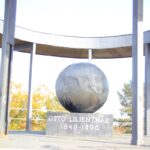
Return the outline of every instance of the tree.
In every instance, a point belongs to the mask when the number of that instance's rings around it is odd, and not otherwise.
[[[32,110],[32,130],[45,130],[46,126],[46,115],[47,111],[59,111],[63,112],[66,111],[60,104],[55,94],[55,93],[50,92],[47,86],[43,85],[41,85],[33,90]],[[28,97],[27,92],[23,90],[22,86],[21,84],[17,84],[13,82],[11,84],[10,107],[9,108],[9,115],[10,119],[9,126],[9,130],[25,130],[26,128],[27,109]]]
[[[9,130],[22,130],[26,128],[26,123],[27,109],[26,110],[27,106],[28,97],[27,92],[22,89],[22,85],[21,84],[17,84],[13,82],[11,82],[11,92],[10,96],[9,113],[10,120],[9,123]]]
[[[32,130],[45,130],[46,126],[46,121],[47,111],[59,111],[63,112],[66,111],[62,105],[61,106],[55,94],[50,91],[49,91],[48,87],[44,85],[40,85],[40,86],[34,89],[33,93],[32,110],[33,108],[32,113]]]
[[[132,84],[130,80],[129,83],[124,83],[123,87],[121,91],[122,92],[118,92],[119,99],[120,101],[121,107],[120,111],[122,118],[118,119],[119,125],[125,129],[125,133],[131,133],[131,121],[132,117],[131,119],[132,115]]]

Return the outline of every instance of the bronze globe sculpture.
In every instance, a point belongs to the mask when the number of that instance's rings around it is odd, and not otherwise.
[[[63,70],[59,75],[56,82],[56,94],[60,102],[65,108],[71,112],[86,113],[92,113],[96,111],[101,107],[103,106],[107,99],[109,90],[108,88],[108,84],[107,79],[103,72],[98,67],[93,64],[89,63],[76,63],[78,64],[74,64],[70,65]]]

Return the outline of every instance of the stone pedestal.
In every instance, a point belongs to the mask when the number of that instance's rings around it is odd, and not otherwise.
[[[46,134],[51,135],[63,135],[65,136],[69,135],[74,136],[110,136],[112,135],[113,125],[113,116],[111,115],[104,115],[96,113],[95,114],[91,113],[70,113],[52,112],[48,112],[47,117],[47,121]]]

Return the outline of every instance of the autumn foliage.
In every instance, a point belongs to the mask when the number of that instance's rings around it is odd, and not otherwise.
[[[32,130],[34,131],[38,131],[45,130],[46,126],[46,117],[47,111],[62,111],[62,112],[66,111],[60,104],[55,94],[49,91],[48,87],[44,85],[41,85],[33,90],[32,103]],[[24,91],[22,86],[21,84],[17,84],[13,82],[11,84],[11,91],[9,109],[9,130],[25,130],[26,128],[27,109],[28,103],[28,95],[27,91]]]

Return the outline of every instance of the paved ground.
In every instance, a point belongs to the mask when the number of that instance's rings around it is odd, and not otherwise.
[[[145,144],[142,146],[134,146],[130,145],[131,137],[130,135],[114,135],[111,137],[70,137],[54,136],[35,134],[24,133],[21,133],[17,134],[10,134],[6,136],[0,136],[0,150],[9,150],[7,149],[16,150],[14,149],[21,150],[27,149],[46,150],[149,150],[150,148],[150,137],[144,137]]]

